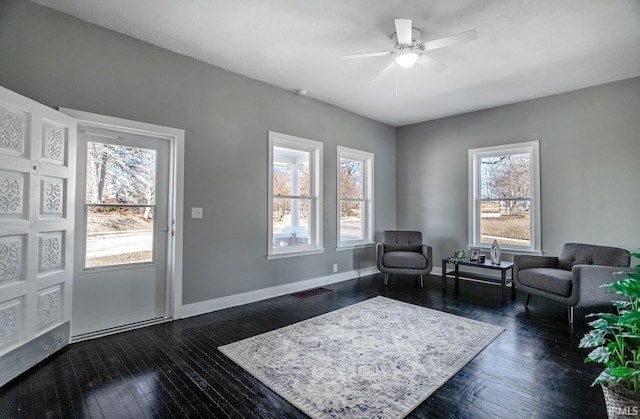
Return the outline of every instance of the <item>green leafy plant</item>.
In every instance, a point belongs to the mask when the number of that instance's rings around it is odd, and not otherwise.
[[[587,315],[598,319],[588,323],[593,329],[582,338],[579,345],[580,348],[594,348],[586,358],[584,362],[596,362],[604,364],[606,368],[595,380],[592,385],[603,384],[615,384],[620,385],[635,393],[640,393],[640,265],[636,265],[633,271],[626,273],[628,277],[602,286],[629,299],[624,301],[612,301],[617,310],[617,314],[607,313],[598,313]],[[633,253],[633,257],[640,258],[640,253]]]
[[[448,259],[448,263],[456,264],[460,261],[465,261],[466,259],[466,251],[462,249],[461,249],[454,251],[454,256]]]

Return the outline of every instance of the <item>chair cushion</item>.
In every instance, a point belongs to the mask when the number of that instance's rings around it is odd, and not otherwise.
[[[576,264],[615,266],[627,267],[630,263],[630,256],[628,251],[624,249],[614,247],[593,245],[576,243],[566,243],[563,247],[561,254],[558,261],[558,268],[569,270]]]
[[[520,283],[529,287],[549,292],[558,295],[566,297],[571,296],[572,286],[572,272],[567,270],[550,268],[532,268],[519,271],[518,275],[518,279]]]
[[[427,266],[427,258],[423,254],[419,253],[404,251],[394,251],[392,252],[385,252],[382,258],[383,266],[393,268],[418,269],[425,269]]]
[[[418,231],[383,231],[383,242],[385,246],[385,252],[403,251],[416,252],[422,252],[422,233]]]

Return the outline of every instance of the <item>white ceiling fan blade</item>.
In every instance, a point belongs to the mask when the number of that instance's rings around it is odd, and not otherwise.
[[[421,65],[437,73],[440,73],[448,67],[446,65],[426,55],[422,54],[417,62]]]
[[[473,30],[429,41],[423,43],[423,50],[428,51],[451,46],[467,42],[474,40],[478,38],[478,34],[476,30]]]
[[[389,51],[383,51],[379,52],[361,53],[343,55],[342,59],[354,59],[365,58],[383,56],[389,55],[392,53]]]
[[[379,73],[373,81],[376,82],[380,81],[381,80],[390,72],[394,69],[397,64],[396,65],[395,61],[392,61],[388,66],[383,69],[381,73]]]
[[[412,41],[412,19],[395,19],[395,23],[397,40],[398,44],[405,45],[411,45]]]

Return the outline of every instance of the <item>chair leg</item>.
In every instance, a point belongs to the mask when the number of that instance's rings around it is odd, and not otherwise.
[[[419,275],[420,287],[420,288],[424,288],[424,286],[423,275]]]
[[[568,310],[568,319],[570,324],[573,324],[574,322],[574,307],[572,306],[567,306]]]
[[[384,284],[385,286],[388,285],[389,275],[389,273],[385,273],[384,276]]]
[[[527,293],[525,297],[525,307],[527,307],[531,299],[531,294],[529,294]]]

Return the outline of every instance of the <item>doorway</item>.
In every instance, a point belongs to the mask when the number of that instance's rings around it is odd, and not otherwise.
[[[63,110],[78,118],[78,152],[74,280],[71,332],[72,342],[127,330],[177,318],[181,297],[181,278],[178,271],[181,251],[176,242],[176,221],[181,220],[182,214],[177,212],[179,198],[176,177],[176,142],[158,129],[140,129],[140,123],[73,111]]]
[[[0,86],[0,386],[66,346],[71,341],[116,332],[171,318],[180,318],[182,294],[182,247],[184,155],[184,130],[61,108],[57,111]],[[138,163],[129,161],[129,165],[141,168],[139,176],[148,180],[137,185],[138,193],[131,184],[126,197],[112,191],[124,188],[107,188],[106,197],[114,197],[125,221],[138,211],[147,219],[139,230],[145,230],[126,264],[115,263],[90,252],[86,255],[86,221],[78,223],[77,214],[105,213],[109,207],[87,204],[85,195],[79,196],[77,189],[86,189],[82,182],[77,182],[77,130],[93,129],[104,136],[94,138],[96,144],[116,146],[121,136],[134,142],[128,146],[111,150],[126,155],[138,152]],[[104,270],[134,269],[144,265],[160,264],[165,271],[156,274],[157,278],[164,277],[164,289],[153,290],[154,300],[160,302],[146,321],[131,317],[120,323],[94,323],[91,327],[83,326],[83,320],[93,315],[92,308],[103,306],[108,297],[95,288],[86,301],[80,301],[84,311],[74,312],[77,296],[74,286],[78,273],[88,268],[100,268]],[[148,182],[151,173],[162,178],[164,190],[156,190],[159,181]],[[71,324],[75,322],[88,331],[80,336]],[[143,193],[142,185],[153,185],[154,190]],[[159,229],[166,238],[155,244]],[[167,201],[162,210],[158,203],[161,199]],[[86,145],[83,159],[86,168]],[[106,282],[110,279],[108,275],[102,278]],[[163,227],[158,220],[168,223]],[[94,307],[87,306],[93,300]]]

